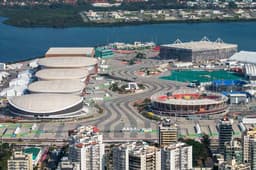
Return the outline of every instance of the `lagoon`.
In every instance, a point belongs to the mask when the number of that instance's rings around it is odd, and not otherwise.
[[[143,25],[122,26],[108,27],[85,27],[63,28],[28,28],[16,27],[3,24],[2,22],[6,18],[0,17],[0,62],[13,62],[43,55],[49,47],[73,47],[96,46],[116,42],[122,42],[131,43],[135,41],[140,41],[144,42],[153,41],[158,44],[171,43],[175,41],[178,37],[182,41],[200,40],[203,36],[207,36],[211,40],[215,40],[220,37],[223,41],[231,43],[237,43],[240,50],[256,50],[256,22],[229,22],[197,23],[178,23]]]

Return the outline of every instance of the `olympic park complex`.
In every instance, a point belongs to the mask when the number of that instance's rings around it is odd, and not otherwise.
[[[151,98],[151,108],[154,113],[159,114],[165,116],[172,116],[183,117],[197,115],[208,115],[225,113],[228,107],[227,103],[228,101],[228,97],[218,93],[208,92],[201,92],[196,90],[188,89],[182,89],[184,90],[179,90],[172,92],[160,93],[154,94]]]
[[[37,72],[33,76],[38,80],[29,84],[27,88],[28,93],[20,96],[15,96],[8,98],[9,108],[11,114],[21,117],[31,119],[60,119],[80,117],[83,115],[87,114],[88,110],[87,106],[84,103],[84,91],[89,80],[91,75],[97,74],[98,64],[98,60],[94,58],[90,57],[68,56],[59,56],[55,57],[47,57],[37,60],[38,65]]]

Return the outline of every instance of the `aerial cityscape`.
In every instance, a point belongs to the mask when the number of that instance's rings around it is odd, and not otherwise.
[[[0,134],[1,138],[0,149],[0,170],[256,170],[256,52],[255,48],[256,2],[248,0],[235,1],[179,0],[55,0],[0,0]]]

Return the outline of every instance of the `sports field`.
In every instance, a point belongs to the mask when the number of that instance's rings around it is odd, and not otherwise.
[[[161,77],[161,79],[177,81],[184,82],[191,82],[195,81],[204,82],[209,82],[215,80],[244,80],[244,77],[235,73],[222,70],[214,71],[196,70],[173,70],[169,76]]]

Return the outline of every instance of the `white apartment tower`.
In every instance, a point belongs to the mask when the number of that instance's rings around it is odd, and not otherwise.
[[[192,162],[192,146],[189,146],[184,143],[176,143],[178,144],[173,144],[162,148],[161,153],[161,160],[162,170],[192,170],[193,167]]]
[[[251,167],[251,170],[256,170],[256,129],[248,129],[243,135],[243,162],[246,163],[250,163]]]
[[[133,142],[135,143],[130,143],[121,145],[113,148],[113,169],[116,170],[161,170],[161,153],[159,149],[153,146],[149,146],[144,142]]]
[[[99,133],[97,128],[92,126],[86,126],[88,127],[81,126],[72,132],[69,139],[69,160],[80,163],[80,169],[83,170],[102,170],[104,161],[103,162],[104,150],[103,137]]]

